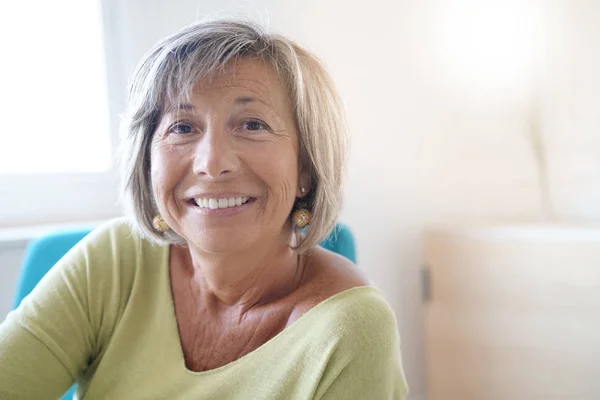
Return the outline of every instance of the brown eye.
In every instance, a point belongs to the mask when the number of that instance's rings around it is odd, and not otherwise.
[[[170,126],[168,131],[169,133],[180,134],[188,134],[193,132],[193,128],[191,124],[185,123],[176,123]]]

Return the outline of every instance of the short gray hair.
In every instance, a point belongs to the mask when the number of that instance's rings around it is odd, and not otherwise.
[[[315,56],[287,38],[265,32],[258,24],[237,20],[214,20],[193,24],[159,42],[142,60],[134,72],[129,89],[129,105],[123,120],[121,144],[122,196],[126,211],[143,236],[157,243],[184,243],[183,239],[173,231],[161,234],[152,229],[152,222],[158,211],[152,190],[150,170],[152,137],[164,111],[165,105],[172,104],[191,94],[193,86],[202,78],[210,76],[221,70],[231,61],[243,58],[259,58],[273,66],[287,91],[292,104],[298,132],[300,170],[309,173],[311,185],[307,200],[313,216],[311,224],[295,237],[292,247],[299,252],[304,252],[327,237],[334,226],[341,207],[347,155],[347,130],[341,102],[330,77],[321,63]]]

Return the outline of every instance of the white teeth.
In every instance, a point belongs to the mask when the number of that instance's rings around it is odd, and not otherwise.
[[[249,197],[231,197],[229,198],[195,198],[194,200],[197,205],[201,208],[217,209],[221,209],[238,206],[244,204],[248,201]]]

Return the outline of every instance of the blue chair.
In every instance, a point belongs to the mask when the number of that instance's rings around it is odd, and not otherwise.
[[[19,277],[17,289],[13,304],[13,308],[17,308],[23,299],[30,293],[40,280],[50,269],[57,261],[90,232],[90,229],[80,229],[53,233],[36,239],[30,242],[26,250]],[[76,386],[72,386],[69,390],[62,398],[62,400],[72,400],[74,397]]]
[[[40,280],[56,262],[91,231],[90,229],[80,229],[56,232],[38,238],[30,242],[26,250],[20,273],[17,289],[14,301],[13,308],[17,308],[23,299],[30,293]],[[320,245],[325,248],[341,255],[356,263],[356,253],[354,236],[348,227],[339,222],[328,237]],[[64,396],[61,400],[70,400],[74,397],[75,385]]]
[[[321,246],[345,257],[356,264],[356,249],[354,236],[349,228],[345,225],[341,223],[337,223],[329,236],[324,241],[320,243]]]
[[[41,279],[50,269],[55,264],[73,247],[91,231],[90,229],[80,229],[78,230],[71,230],[52,233],[33,240],[27,246],[22,264],[18,282],[16,294],[14,299],[13,308],[17,308],[23,298],[29,294]]]

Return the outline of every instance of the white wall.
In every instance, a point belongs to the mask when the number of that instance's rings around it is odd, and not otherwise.
[[[5,315],[9,312],[12,306],[16,287],[20,264],[24,253],[24,245],[6,246],[0,246],[0,320],[4,319]]]
[[[470,219],[535,218],[541,215],[536,169],[527,140],[525,105],[527,101],[526,89],[500,87],[493,91],[479,90],[452,78],[436,50],[440,37],[436,20],[442,1],[422,0],[352,2],[340,0],[307,0],[300,2],[268,0],[257,1],[127,0],[118,3],[113,12],[119,34],[120,62],[128,70],[156,40],[201,16],[234,13],[253,17],[307,46],[326,62],[345,100],[353,134],[353,140],[347,196],[343,216],[357,234],[359,265],[387,295],[397,315],[403,343],[404,361],[413,399],[423,396],[425,389],[423,361],[423,321],[419,276],[421,230],[426,224]],[[546,2],[549,25],[550,50],[543,54],[544,112],[553,199],[558,217],[598,219],[600,215],[600,77],[600,54],[597,49],[600,36],[600,4],[595,1],[563,1]],[[5,256],[0,254],[0,265],[8,265]],[[3,273],[2,285],[12,280]]]

